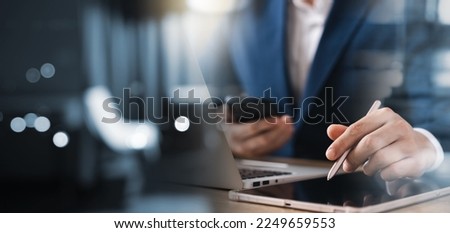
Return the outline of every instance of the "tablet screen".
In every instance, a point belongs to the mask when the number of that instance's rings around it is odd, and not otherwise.
[[[351,207],[365,207],[379,204],[427,192],[436,190],[450,186],[450,179],[439,179],[428,177],[423,177],[419,179],[402,179],[391,182],[384,182],[381,178],[369,177],[361,173],[353,173],[349,174],[338,175],[329,181],[325,178],[321,178],[291,183],[239,191],[239,193],[285,199],[296,201],[329,205]]]

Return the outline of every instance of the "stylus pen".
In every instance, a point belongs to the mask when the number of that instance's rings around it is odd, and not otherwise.
[[[327,176],[327,180],[329,181],[330,179],[334,177],[339,170],[349,153],[351,149],[347,149],[343,154],[333,165],[330,170]],[[368,115],[379,108],[381,106],[381,102],[378,100],[376,100],[371,107],[366,115]]]

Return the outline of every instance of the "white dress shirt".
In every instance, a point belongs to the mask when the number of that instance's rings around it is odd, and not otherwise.
[[[288,51],[287,51],[289,66],[289,72],[294,93],[298,97],[306,85],[306,81],[309,70],[315,56],[319,42],[321,38],[327,18],[333,2],[332,0],[315,0],[313,5],[311,5],[304,0],[289,0],[288,19],[288,38]]]

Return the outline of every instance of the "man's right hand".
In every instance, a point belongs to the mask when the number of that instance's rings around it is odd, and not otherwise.
[[[294,125],[291,117],[284,115],[286,116],[275,117],[263,119],[254,122],[240,123],[226,123],[222,126],[232,151],[235,156],[253,158],[269,155],[272,152],[282,147],[292,136],[294,132]]]

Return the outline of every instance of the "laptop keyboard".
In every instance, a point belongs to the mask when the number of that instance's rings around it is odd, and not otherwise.
[[[262,170],[248,169],[242,168],[240,169],[239,170],[240,174],[243,180],[248,179],[256,178],[267,177],[283,175],[288,175],[293,173],[289,172],[283,172],[266,170]]]

